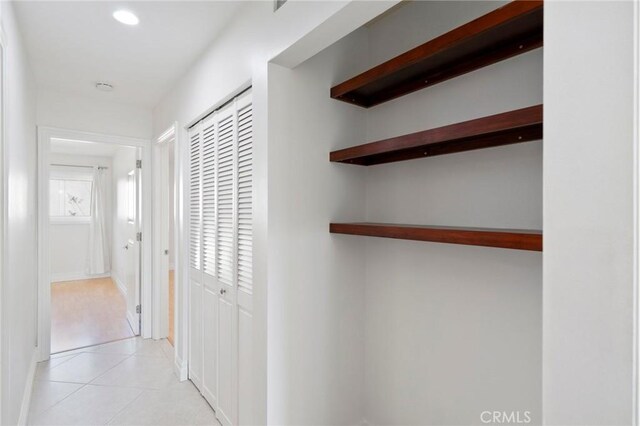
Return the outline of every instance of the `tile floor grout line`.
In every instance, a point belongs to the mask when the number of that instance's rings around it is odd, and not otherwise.
[[[97,385],[99,386],[99,384],[92,383],[94,382],[106,374],[118,366],[123,363],[128,359],[135,356],[139,356],[151,358],[162,358],[158,356],[148,355],[141,355],[137,354],[137,350],[133,353],[128,355],[121,361],[116,364],[112,367],[105,371],[101,374],[93,379],[89,382],[86,384]],[[92,352],[95,353],[100,353],[98,352]],[[119,386],[122,387],[127,387],[125,386]],[[108,385],[103,385],[106,386],[110,386]],[[119,354],[114,354],[117,355]],[[121,354],[124,355],[126,354]]]
[[[88,383],[87,385],[91,386],[100,387],[108,387],[119,388],[132,389],[150,391],[161,391],[165,389],[160,388],[154,388],[138,386],[117,385],[109,384],[104,384]]]
[[[132,356],[134,354],[127,356],[115,365],[96,377],[90,381],[85,383],[59,381],[47,380],[46,381],[57,383],[75,384],[80,385],[80,387],[66,396],[64,398],[57,402],[47,409],[42,411],[37,415],[39,416],[52,409],[57,405],[68,398],[75,393],[91,384],[92,382],[108,372],[109,371]],[[74,358],[83,353],[94,353],[92,352],[81,352],[70,357],[70,359]],[[69,360],[61,363],[52,368],[52,369],[57,367],[62,364],[68,362]]]
[[[70,381],[52,380],[48,379],[46,380],[36,379],[36,382],[43,382],[60,383],[69,384],[84,385],[89,384],[86,382],[74,382]]]
[[[92,384],[92,382],[96,380],[104,374],[119,365],[127,359],[134,355],[132,354],[122,359],[122,360],[101,374],[94,378],[88,382],[83,383],[48,380],[43,380],[46,381],[57,383],[76,384],[81,386],[77,389],[39,414],[43,414],[50,410],[63,401],[80,390]],[[51,368],[53,369],[65,363],[83,353],[88,353],[95,354],[95,352],[80,352],[80,353],[70,356],[70,359],[59,364]],[[98,385],[92,385],[94,386],[100,386]],[[111,353],[107,355],[112,355]]]
[[[122,360],[101,374],[94,378],[88,382],[83,383],[49,380],[42,380],[50,382],[57,383],[73,384],[80,385],[80,387],[69,394],[45,410],[41,411],[38,415],[39,416],[54,408],[56,406],[80,390],[84,388],[112,369],[119,365],[127,359],[134,355],[132,354],[122,359]],[[73,355],[68,355],[69,359],[51,368],[54,369],[59,366],[84,353],[96,353],[94,352],[80,352]]]
[[[76,393],[80,390],[87,386],[87,384],[80,384],[81,386],[79,387],[68,395],[63,398],[55,403],[50,407],[45,410],[42,411],[36,415],[36,417],[40,417],[41,416],[52,409],[63,401],[70,397],[72,395]],[[30,420],[28,416],[27,421],[27,423],[30,424],[29,420]],[[80,383],[72,383],[74,384],[78,384]]]
[[[139,336],[136,335],[117,339],[108,341],[101,343],[97,343],[83,346],[72,349],[65,350],[52,353],[49,355],[61,355],[67,352],[81,351],[80,353],[87,349],[92,348],[99,346],[104,346],[120,342],[131,339],[135,339]]]
[[[74,353],[70,353],[65,355],[55,354],[50,354],[49,360],[46,361],[48,361],[58,359],[70,358],[76,356],[82,352],[75,352],[74,350]],[[44,361],[42,362],[47,362],[45,361]]]
[[[93,382],[101,377],[113,369],[121,364],[125,361],[133,356],[133,354],[128,356],[127,356],[117,363],[102,373],[95,377],[86,384],[92,384]]]
[[[54,366],[49,368],[49,370],[52,370],[68,362],[72,359],[76,357],[81,354],[73,354],[63,358],[69,358],[59,363]],[[50,360],[44,361],[45,362],[51,362],[52,358],[48,359]],[[62,359],[60,358],[53,358],[56,359]]]
[[[103,346],[109,346],[109,344],[99,345],[95,345],[96,351],[83,351],[66,357],[70,358],[51,368],[53,369],[84,353],[92,354],[118,356],[123,357],[120,361],[95,377],[89,381],[85,383],[52,380],[48,379],[37,379],[38,382],[62,383],[66,384],[77,385],[78,387],[59,401],[55,402],[52,406],[38,413],[29,413],[29,420],[40,420],[47,421],[47,414],[61,403],[76,395],[81,390],[88,387],[95,387],[117,389],[119,388],[139,391],[138,395],[120,409],[109,418],[105,424],[109,424],[114,421],[117,417],[127,410],[144,395],[150,395],[165,392],[171,392],[173,386],[169,385],[158,388],[152,388],[137,386],[131,386],[115,384],[102,384],[94,383],[99,379],[120,366],[129,359],[133,357],[140,358],[157,359],[160,364],[168,363],[167,370],[171,372],[172,378],[177,380],[176,384],[180,383],[179,379],[176,377],[172,367],[172,354],[175,359],[174,348],[163,346],[163,338],[157,341],[155,340],[148,346],[136,344],[134,352],[129,354],[117,354],[100,352],[98,347]],[[156,351],[149,354],[142,354],[138,352],[144,349],[156,349],[152,346],[159,346]],[[220,422],[216,418],[215,422]]]
[[[121,413],[127,408],[141,397],[145,392],[145,390],[142,390],[138,396],[128,403],[121,409],[105,422],[104,425],[109,425],[109,423],[113,420]]]
[[[42,380],[38,381],[41,382],[47,382],[51,383],[62,384],[79,385],[83,387],[88,385],[92,386],[101,387],[115,387],[119,388],[138,389],[149,390],[153,391],[158,390],[164,390],[160,388],[156,388],[137,386],[120,385],[102,384],[95,383],[89,382],[90,383],[74,382],[64,381]]]
[[[64,381],[61,383],[66,383],[87,384],[91,384],[92,382],[108,372],[109,371],[119,365],[127,359],[134,355],[128,355],[120,361],[97,376],[87,382],[64,382]],[[90,353],[88,354],[109,355],[119,355],[117,354],[106,354],[94,353]],[[65,362],[55,366],[51,368],[53,369],[69,361],[65,361]],[[51,380],[49,379],[45,381],[55,382],[59,382],[61,381]]]

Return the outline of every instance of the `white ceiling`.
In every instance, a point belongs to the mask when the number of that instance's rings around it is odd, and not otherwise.
[[[238,10],[242,1],[138,1],[126,2],[110,0],[106,1],[20,1],[15,3],[17,16],[39,87],[97,98],[149,107],[153,107],[215,38]],[[121,8],[133,11],[141,20],[138,26],[126,26],[114,20],[111,13]],[[95,90],[95,81],[106,81],[114,85],[114,91],[108,93]]]
[[[50,151],[54,154],[61,154],[87,156],[109,157],[113,157],[118,150],[123,148],[120,145],[94,142],[84,142],[72,140],[58,139],[52,139],[50,143]]]

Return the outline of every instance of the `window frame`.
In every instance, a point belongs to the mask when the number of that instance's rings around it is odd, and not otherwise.
[[[91,186],[88,203],[89,203],[89,214],[86,216],[55,216],[51,215],[51,208],[49,205],[49,220],[51,224],[66,224],[70,225],[79,224],[89,224],[91,221],[91,198],[93,194],[95,184],[92,171],[67,170],[66,168],[62,168],[52,167],[48,182],[49,180],[49,188],[53,180],[66,181],[78,181],[89,182]]]

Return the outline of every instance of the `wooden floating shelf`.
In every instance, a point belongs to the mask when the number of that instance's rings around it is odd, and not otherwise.
[[[425,43],[342,83],[335,86],[330,90],[332,98],[368,108],[506,59],[543,46],[543,1],[517,0]]]
[[[369,143],[336,151],[330,152],[330,161],[368,166],[373,165],[414,159],[525,142],[542,139],[543,133],[543,105],[538,105],[530,107],[428,130]]]
[[[466,245],[534,251],[542,251],[542,231],[534,230],[522,230],[450,227],[390,224],[368,223],[330,223],[330,233],[400,239]]]

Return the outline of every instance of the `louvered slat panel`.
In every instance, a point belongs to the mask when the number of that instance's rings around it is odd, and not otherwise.
[[[216,270],[219,282],[231,286],[233,282],[234,219],[233,214],[234,182],[234,138],[234,115],[224,114],[218,122],[218,163],[217,200],[217,235],[218,241],[216,262],[217,266]]]
[[[190,153],[189,192],[190,199],[189,203],[190,207],[189,224],[189,252],[190,266],[197,270],[201,270],[201,170],[201,144],[200,123],[189,130]]]
[[[238,154],[238,166],[237,170],[238,192],[237,202],[238,214],[238,231],[237,262],[238,268],[237,272],[238,286],[250,292],[252,291],[252,206],[253,172],[252,105],[250,104],[238,111],[238,140],[237,144]]]
[[[216,150],[216,135],[215,116],[213,116],[203,122],[202,137],[202,210],[203,210],[202,219],[203,225],[202,229],[203,251],[202,257],[203,265],[203,269],[206,274],[215,275],[216,226],[216,163],[217,159]]]

